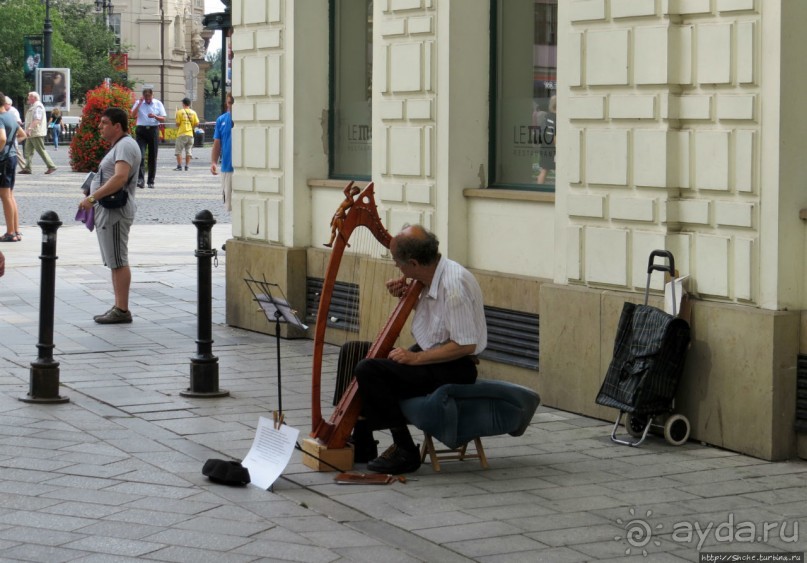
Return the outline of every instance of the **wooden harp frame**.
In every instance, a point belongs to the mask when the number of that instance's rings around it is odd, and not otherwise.
[[[315,329],[312,374],[312,431],[310,435],[328,448],[344,448],[358,417],[361,407],[357,383],[353,378],[327,422],[323,419],[321,407],[321,383],[323,354],[327,324],[334,286],[345,249],[352,234],[359,227],[367,228],[381,245],[388,249],[393,238],[384,227],[379,216],[374,196],[374,183],[370,183],[356,196],[350,196],[353,181],[344,190],[346,196],[355,198],[341,218],[341,225],[337,225],[338,233],[333,243],[331,256],[327,266],[318,308]],[[418,301],[423,286],[421,282],[412,280],[382,329],[373,342],[367,354],[366,358],[386,358],[405,324],[408,316]]]

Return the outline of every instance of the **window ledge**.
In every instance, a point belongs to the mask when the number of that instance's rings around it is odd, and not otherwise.
[[[312,188],[316,187],[323,188],[334,188],[342,190],[350,183],[350,180],[336,179],[309,179],[307,182],[308,187]],[[353,183],[362,190],[370,183],[367,181],[361,181],[357,180]]]
[[[489,189],[469,188],[462,191],[466,198],[482,198],[504,200],[510,200],[546,203],[555,203],[555,193],[506,189]]]

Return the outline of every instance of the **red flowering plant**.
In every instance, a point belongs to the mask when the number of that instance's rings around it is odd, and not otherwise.
[[[113,83],[108,86],[104,84],[86,93],[86,101],[78,128],[70,144],[70,159],[72,171],[82,172],[97,171],[99,163],[109,149],[109,145],[101,137],[99,131],[99,123],[103,112],[109,107],[118,107],[129,113],[133,100],[132,90],[123,86]],[[130,117],[130,132],[134,131],[135,120]]]

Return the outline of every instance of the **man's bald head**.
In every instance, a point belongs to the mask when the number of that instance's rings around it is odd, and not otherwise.
[[[438,253],[439,241],[435,235],[420,225],[408,225],[402,229],[400,233],[394,237],[391,245],[391,249],[394,259],[401,262],[407,262],[412,259],[425,266],[435,264],[439,258],[439,251]]]

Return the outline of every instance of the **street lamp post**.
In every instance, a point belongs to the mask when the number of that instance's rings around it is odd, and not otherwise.
[[[226,110],[226,88],[227,66],[227,33],[232,27],[230,9],[230,1],[222,0],[226,7],[224,12],[208,14],[204,16],[203,25],[206,29],[216,31],[220,30],[222,34],[221,59],[221,78],[222,82],[221,93],[221,111],[223,114]]]
[[[104,18],[107,27],[109,27],[109,16],[111,16],[113,12],[113,6],[111,0],[95,0],[95,6],[96,12],[101,12]]]
[[[52,35],[53,29],[50,17],[50,0],[45,0],[46,11],[45,16],[43,32],[44,64],[44,68],[52,68]]]

